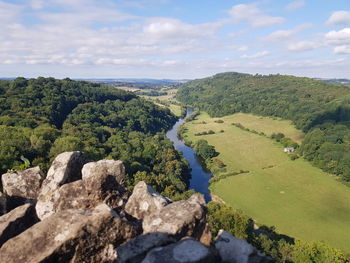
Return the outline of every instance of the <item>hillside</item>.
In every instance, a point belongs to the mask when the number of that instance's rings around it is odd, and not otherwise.
[[[18,78],[12,81],[0,81],[0,174],[12,169],[17,170],[39,165],[43,170],[47,170],[53,158],[58,154],[65,151],[83,151],[89,160],[108,159],[120,159],[124,162],[128,176],[128,183],[132,185],[140,180],[144,180],[160,192],[164,191],[166,187],[171,185],[171,194],[183,192],[187,189],[188,179],[188,169],[187,164],[165,136],[164,132],[172,126],[177,119],[168,109],[162,108],[131,93],[116,89],[100,84],[72,80],[68,79],[58,80],[51,78],[44,78],[30,79]]]
[[[195,106],[204,111],[208,112],[211,116],[218,117],[239,112],[255,113],[260,115],[269,116],[275,116],[292,120],[299,129],[308,130],[312,127],[328,120],[341,121],[349,121],[350,117],[348,104],[350,101],[350,91],[349,87],[336,85],[312,79],[281,75],[269,75],[267,76],[236,73],[221,73],[212,77],[191,81],[183,85],[179,90],[176,97],[181,102]]]
[[[311,79],[291,76],[275,75],[262,76],[237,73],[221,73],[212,77],[191,81],[181,86],[176,96],[178,100],[185,104],[190,105],[207,112],[213,117],[220,117],[238,112],[251,113],[264,116],[272,116],[292,120],[296,127],[307,133],[300,149],[300,154],[317,166],[327,172],[341,176],[346,181],[350,181],[350,155],[349,151],[350,139],[349,123],[350,119],[350,90],[348,86],[342,86]]]

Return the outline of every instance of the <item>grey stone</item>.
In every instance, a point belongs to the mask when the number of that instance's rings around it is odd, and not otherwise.
[[[123,184],[125,180],[125,168],[122,162],[123,161],[115,160],[101,160],[97,162],[91,162],[84,165],[82,169],[82,176],[83,180],[90,177],[102,175],[109,175],[114,176],[119,184]]]
[[[189,238],[180,241],[177,243],[162,247],[155,248],[150,251],[142,262],[143,263],[205,263],[214,262],[214,257],[210,250],[199,242],[193,239]]]
[[[63,185],[61,188],[56,191],[55,198],[52,203],[52,210],[54,213],[60,211],[68,209],[91,209],[100,204],[105,203],[111,208],[122,211],[129,196],[129,192],[121,185],[116,181],[116,177],[108,174],[97,174],[96,176],[92,176],[78,181]]]
[[[36,206],[38,216],[41,220],[49,216],[53,213],[53,201],[56,199],[57,189],[59,189],[61,185],[72,182],[78,180],[82,178],[81,174],[81,170],[85,161],[84,155],[80,152],[65,152],[58,155],[53,162],[49,170],[46,178],[43,182]]]
[[[114,259],[113,247],[118,246],[132,238],[138,234],[136,227],[132,224],[119,218],[107,205],[103,204],[92,210],[67,210],[56,213],[33,226],[19,235],[7,241],[0,249],[0,262],[4,263],[23,262],[29,263],[40,262],[108,262]]]
[[[176,242],[175,238],[165,233],[158,233],[156,232],[138,236],[117,248],[117,258],[116,263],[126,263],[130,262],[137,263],[141,262],[146,255],[147,252],[156,247],[167,245]]]
[[[220,230],[215,240],[215,247],[222,261],[226,263],[238,263],[236,262],[245,263],[262,263],[273,262],[271,259],[258,252],[254,247],[245,240],[237,238],[233,236],[229,233],[223,230]]]
[[[156,213],[147,215],[144,219],[142,225],[144,233],[158,232],[162,232],[177,236],[178,237],[190,236],[200,238],[205,228],[206,218],[205,220],[206,212],[204,206],[205,202],[202,195],[193,195],[187,200],[183,200],[172,203],[164,207]]]
[[[125,207],[125,211],[129,214],[138,219],[141,219],[150,214],[159,212],[163,207],[167,205],[170,201],[166,198],[162,196],[151,187],[141,180],[134,188],[133,192],[128,201]]]
[[[8,213],[0,217],[0,247],[8,240],[16,236],[24,231],[39,221],[36,214],[34,206],[31,204],[25,204],[25,205],[18,207],[14,209]]]
[[[28,199],[37,199],[40,189],[42,183],[44,179],[44,174],[39,167],[30,168],[22,171],[17,171],[10,173],[3,174],[1,178],[3,187],[3,191],[9,196],[13,196],[20,197]]]

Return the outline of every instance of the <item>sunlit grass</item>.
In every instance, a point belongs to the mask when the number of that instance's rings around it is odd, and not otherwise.
[[[283,151],[283,146],[265,136],[254,134],[231,125],[232,122],[239,122],[245,127],[269,134],[276,132],[283,132],[288,137],[302,136],[301,132],[296,130],[289,122],[276,120],[245,114],[238,114],[220,118],[211,118],[203,112],[196,120],[185,125],[190,129],[187,133],[187,139],[194,141],[200,139],[205,139],[220,152],[219,158],[227,165],[227,172],[241,170],[249,170],[249,173],[229,177],[211,185],[212,192],[234,207],[241,209],[256,220],[258,224],[274,225],[279,232],[305,240],[323,240],[350,253],[350,188],[318,169],[302,159],[293,161]],[[217,132],[213,135],[195,136],[193,134],[210,130]],[[225,123],[214,123],[219,119],[223,119]]]

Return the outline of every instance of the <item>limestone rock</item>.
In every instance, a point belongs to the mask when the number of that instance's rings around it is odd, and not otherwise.
[[[36,224],[24,232],[6,242],[0,249],[0,262],[4,263],[21,262],[31,263],[40,262],[107,262],[113,259],[113,254],[108,254],[112,250],[112,246],[118,246],[137,235],[137,230],[135,226],[128,222],[124,221],[120,218],[106,205],[102,204],[93,210],[66,210],[55,214]]]
[[[16,208],[10,212],[0,217],[0,247],[8,240],[16,236],[24,231],[39,221],[39,219],[37,218],[34,206],[31,204],[26,204]]]
[[[35,168],[30,168],[22,171],[18,171],[10,173],[3,174],[1,178],[4,192],[9,196],[15,196],[24,198],[29,199],[37,199],[40,189],[42,182],[44,179],[44,174],[39,167],[33,167]]]
[[[141,180],[134,188],[133,192],[128,201],[125,207],[125,211],[129,214],[138,219],[142,219],[147,215],[154,213],[156,213],[169,203],[169,200],[162,196],[151,187]]]
[[[270,258],[266,257],[262,254],[258,253],[258,251],[251,245],[247,241],[243,239],[236,238],[229,233],[223,230],[220,230],[216,238],[215,243],[215,247],[218,252],[222,262],[229,263],[234,263],[238,262],[243,263],[261,263],[274,262]]]
[[[6,207],[7,199],[6,201],[6,197],[1,191],[0,193],[0,216],[1,216],[6,213],[7,208]]]
[[[89,177],[78,181],[63,185],[57,192],[55,195],[56,199],[53,200],[52,210],[54,213],[60,211],[68,209],[78,209],[82,208],[87,209],[87,208],[91,209],[102,203],[106,203],[111,208],[118,210],[122,209],[127,201],[129,193],[122,185],[118,184],[114,176],[107,174],[98,174],[98,175]]]
[[[58,198],[54,195],[58,192],[56,191],[61,185],[81,179],[81,170],[85,161],[84,155],[80,152],[65,152],[58,155],[53,162],[49,170],[46,178],[43,182],[36,207],[37,213],[39,218],[43,219],[51,215],[53,210],[53,200]]]
[[[144,257],[145,257],[147,252],[156,247],[167,245],[176,242],[175,238],[165,233],[158,233],[156,232],[138,236],[117,248],[117,258],[116,263],[126,263],[130,262],[137,263],[141,262]]]
[[[142,262],[143,263],[202,263],[206,263],[215,262],[215,258],[208,248],[203,245],[199,242],[193,239],[189,238],[190,239],[185,239],[173,244],[167,246],[155,248],[150,251]]]
[[[187,200],[183,200],[172,203],[164,207],[156,213],[145,216],[142,226],[143,226],[144,233],[158,232],[162,232],[174,235],[178,237],[188,236],[192,236],[198,238],[201,236],[203,231],[205,227],[205,219],[206,211],[204,207],[205,201],[202,195],[193,195]]]
[[[119,184],[123,184],[125,180],[125,168],[122,162],[123,161],[115,160],[101,160],[97,162],[91,162],[84,165],[82,169],[82,178],[84,179],[95,176],[104,175],[110,175],[116,177],[116,180]]]

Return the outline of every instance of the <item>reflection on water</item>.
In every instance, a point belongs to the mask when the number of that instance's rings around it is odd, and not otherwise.
[[[211,201],[209,186],[209,180],[212,174],[204,168],[206,167],[197,156],[193,149],[185,145],[183,141],[178,138],[177,134],[178,128],[186,121],[183,119],[179,119],[175,124],[172,129],[167,132],[166,136],[174,143],[174,147],[178,150],[182,151],[184,157],[187,159],[192,170],[191,172],[190,189],[193,189],[198,192],[203,194],[205,198],[206,202]],[[186,118],[194,111],[191,108],[187,108]]]

